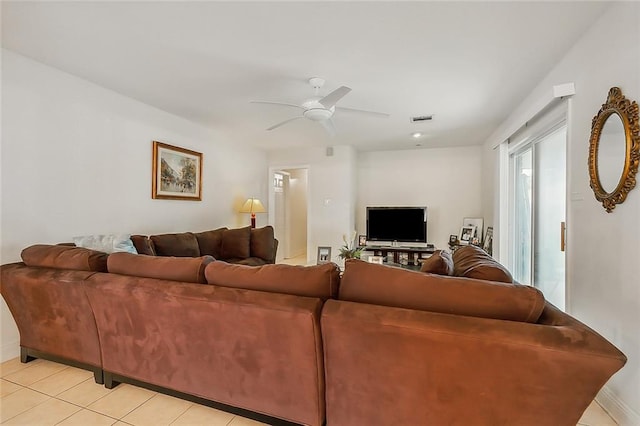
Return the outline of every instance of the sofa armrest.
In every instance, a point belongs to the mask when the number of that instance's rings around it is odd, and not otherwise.
[[[325,302],[321,320],[325,357],[327,412],[327,424],[457,424],[473,418],[476,424],[561,425],[575,425],[598,391],[626,362],[625,356],[606,340],[584,325],[552,307],[546,308],[544,318],[549,324],[533,324],[444,314],[333,300]]]

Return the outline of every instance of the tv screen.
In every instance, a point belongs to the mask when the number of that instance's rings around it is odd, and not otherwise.
[[[427,243],[427,211],[426,207],[367,207],[367,218],[366,223],[367,241],[386,242]]]

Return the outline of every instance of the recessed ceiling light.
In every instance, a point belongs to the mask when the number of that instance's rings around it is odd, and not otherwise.
[[[418,138],[422,137],[423,135],[424,134],[420,132],[416,132],[411,134],[412,137],[417,139]]]

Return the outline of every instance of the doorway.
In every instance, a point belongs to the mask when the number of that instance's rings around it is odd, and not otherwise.
[[[560,309],[565,310],[565,253],[564,240],[566,209],[566,125],[563,121],[531,135],[525,142],[510,150],[510,172],[511,178],[510,201],[510,263],[514,278],[519,283],[533,285],[544,293],[546,299]]]
[[[272,191],[271,196],[270,223],[274,226],[275,236],[279,242],[276,261],[282,263],[307,265],[307,237],[308,215],[308,167],[292,167],[290,168],[275,169],[271,170]]]

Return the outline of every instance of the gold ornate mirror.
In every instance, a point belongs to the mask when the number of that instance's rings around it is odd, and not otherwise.
[[[640,156],[640,132],[637,102],[626,99],[619,87],[614,87],[609,90],[607,100],[592,121],[589,155],[589,163],[590,185],[594,192],[595,198],[600,201],[605,209],[610,213],[619,204],[624,202],[628,193],[636,186],[636,177]]]

